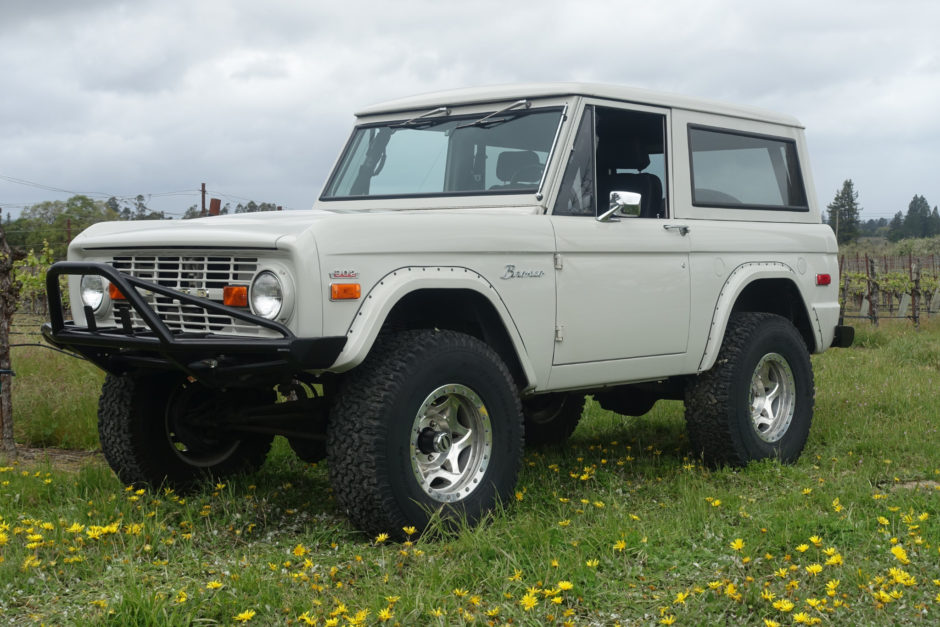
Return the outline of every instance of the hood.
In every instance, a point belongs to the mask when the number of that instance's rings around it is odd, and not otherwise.
[[[114,248],[131,248],[165,246],[276,248],[277,242],[283,236],[300,234],[317,221],[329,216],[330,212],[315,210],[266,212],[215,216],[183,220],[156,220],[103,222],[91,226],[74,239],[70,247],[85,249]]]

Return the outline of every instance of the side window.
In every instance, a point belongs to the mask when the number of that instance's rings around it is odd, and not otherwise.
[[[565,171],[560,190],[553,209],[554,215],[578,215],[595,216],[594,187],[594,125],[593,106],[585,109]]]
[[[775,210],[808,211],[808,205],[798,162],[795,143],[791,140],[702,127],[690,126],[688,131],[691,156],[692,190],[693,206],[770,209]]]
[[[604,211],[608,207],[611,192],[630,192],[639,193],[641,197],[640,218],[664,218],[667,214],[666,183],[665,116],[655,113],[598,107],[596,113],[597,148],[596,153],[598,202]]]

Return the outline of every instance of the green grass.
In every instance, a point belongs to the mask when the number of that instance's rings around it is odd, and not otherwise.
[[[90,463],[77,472],[63,472],[46,465],[0,463],[0,622],[59,624],[231,624],[255,611],[250,624],[356,624],[380,624],[390,611],[389,625],[509,624],[643,625],[766,624],[904,625],[936,623],[940,617],[940,320],[916,331],[908,323],[859,328],[857,346],[814,357],[817,387],[815,421],[806,450],[797,465],[759,463],[742,470],[708,470],[689,457],[680,403],[660,402],[646,418],[621,419],[592,404],[567,447],[527,450],[516,497],[481,526],[449,534],[434,530],[403,545],[366,537],[352,529],[331,498],[325,467],[300,464],[280,440],[261,472],[187,495],[126,491],[101,462]],[[86,449],[94,436],[94,374],[60,356],[14,352],[14,402],[20,435],[30,433],[31,412],[23,407],[35,381],[55,388],[59,403],[73,408],[49,418],[63,422],[62,435]]]

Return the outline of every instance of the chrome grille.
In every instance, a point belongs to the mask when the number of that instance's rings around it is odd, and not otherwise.
[[[114,256],[109,263],[122,273],[191,295],[201,297],[221,304],[223,300],[223,290],[225,286],[238,285],[249,286],[258,268],[258,259],[253,257],[190,254],[182,255],[155,254],[146,256],[142,255]],[[224,315],[212,312],[197,306],[184,303],[176,299],[150,292],[140,291],[145,299],[167,326],[174,331],[262,337],[280,337],[276,332]],[[131,313],[134,326],[145,326],[138,314],[132,308]],[[116,325],[121,325],[115,310],[114,319]],[[251,310],[247,308],[240,308],[247,312]]]

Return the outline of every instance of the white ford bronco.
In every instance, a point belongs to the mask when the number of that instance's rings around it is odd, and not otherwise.
[[[645,414],[658,399],[683,399],[692,452],[709,463],[739,465],[762,458],[797,460],[808,436],[815,400],[810,354],[852,343],[852,329],[839,324],[837,243],[816,204],[802,128],[796,119],[774,113],[621,87],[575,84],[533,84],[446,92],[395,101],[364,109],[313,210],[210,217],[184,221],[99,223],[81,234],[47,276],[52,320],[43,329],[48,342],[79,353],[108,372],[98,405],[102,452],[123,483],[188,487],[200,478],[242,471],[261,465],[275,435],[285,436],[302,460],[326,460],[338,503],[356,525],[373,533],[423,525],[435,511],[473,521],[513,493],[524,444],[560,443],[573,433],[589,393],[605,408],[630,417]],[[66,319],[59,278],[67,274],[71,321]]]

